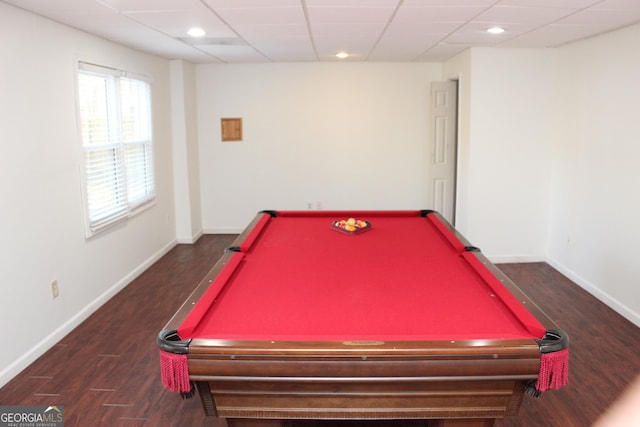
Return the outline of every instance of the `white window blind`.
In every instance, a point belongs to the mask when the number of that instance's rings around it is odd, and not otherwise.
[[[130,215],[143,206],[154,200],[155,194],[151,123],[150,85],[146,81],[129,76],[126,72],[80,62],[78,80],[79,111],[82,146],[84,157],[83,178],[85,190],[84,196],[87,231],[89,236],[111,224]]]

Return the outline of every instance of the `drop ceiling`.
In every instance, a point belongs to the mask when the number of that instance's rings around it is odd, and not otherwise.
[[[334,54],[343,50],[351,55],[346,61],[443,61],[470,47],[484,46],[526,48],[551,48],[611,31],[640,22],[640,0],[210,0],[1,0],[7,3],[78,29],[132,48],[171,59],[181,59],[197,63],[233,63],[338,61]],[[193,27],[201,27],[207,34],[200,38],[191,38],[186,32]],[[487,34],[486,29],[493,26],[502,26],[506,31],[498,35]]]

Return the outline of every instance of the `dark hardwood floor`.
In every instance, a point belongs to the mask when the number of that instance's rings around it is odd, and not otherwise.
[[[206,235],[193,245],[178,245],[50,350],[0,390],[0,405],[64,405],[65,426],[146,426],[225,426],[225,422],[204,416],[198,397],[184,401],[177,395],[163,389],[159,376],[159,357],[154,338],[200,280],[235,237],[231,235]],[[553,319],[571,335],[570,385],[562,390],[546,392],[541,398],[525,397],[519,416],[496,421],[496,427],[588,427],[599,417],[640,372],[640,329],[613,311],[543,262],[527,264],[504,264],[499,267],[510,277]],[[331,427],[342,423],[312,423]],[[385,425],[385,423],[355,423],[355,425]],[[398,425],[410,425],[399,421]]]

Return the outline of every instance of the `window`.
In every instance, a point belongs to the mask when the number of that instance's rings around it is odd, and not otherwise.
[[[79,62],[78,83],[79,109],[82,149],[84,156],[83,174],[85,211],[88,237],[117,221],[128,217],[154,200],[155,196],[151,122],[150,86],[148,82],[121,71]]]

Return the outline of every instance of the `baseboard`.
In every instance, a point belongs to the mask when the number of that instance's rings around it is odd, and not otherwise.
[[[177,243],[180,244],[193,244],[203,235],[203,231],[201,230],[200,230],[192,236],[185,236],[187,237],[182,236],[178,236],[177,239]]]
[[[546,262],[555,269],[575,283],[586,291],[637,326],[640,327],[640,313],[636,312],[612,296],[600,289],[595,285],[582,277],[556,260],[549,258]]]
[[[3,386],[34,362],[103,305],[168,252],[176,245],[177,241],[172,241],[150,257],[141,264],[68,320],[11,364],[0,371],[0,387]]]
[[[491,262],[495,264],[504,263],[528,263],[541,262],[545,262],[545,258],[536,256],[503,256],[485,255]]]

